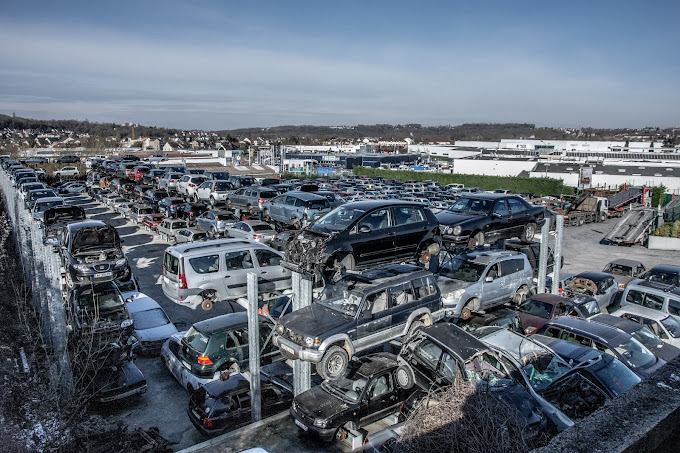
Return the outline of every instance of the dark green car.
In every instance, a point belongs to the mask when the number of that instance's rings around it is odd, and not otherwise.
[[[249,354],[247,312],[227,314],[196,323],[187,332],[182,339],[180,344],[179,357],[184,367],[199,378],[209,379],[214,377],[216,373],[224,371],[235,373],[248,369]],[[268,364],[282,359],[278,349],[274,345],[269,337],[274,326],[264,317],[260,317],[259,325],[260,345],[261,354],[260,359],[262,365]]]

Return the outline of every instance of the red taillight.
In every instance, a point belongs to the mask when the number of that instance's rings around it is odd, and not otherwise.
[[[192,217],[194,216],[194,213],[193,212],[189,212],[189,216]]]
[[[262,239],[263,237],[263,236],[258,234],[254,234],[253,237],[254,240]]]
[[[175,180],[174,179],[170,179],[169,182],[175,182]]]
[[[185,274],[179,274],[178,278],[179,282],[179,289],[188,289],[188,286]]]
[[[197,359],[198,363],[201,365],[212,365],[213,363],[210,358],[206,355],[199,355]]]
[[[202,420],[203,425],[209,428],[211,428],[213,425],[212,421],[210,418],[206,417]]]
[[[262,204],[266,202],[266,200],[264,199],[259,199],[257,200],[258,204]]]
[[[191,183],[189,183],[188,186],[191,187],[195,187],[195,184]]]

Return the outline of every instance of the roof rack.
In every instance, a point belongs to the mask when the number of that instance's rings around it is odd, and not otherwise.
[[[185,246],[182,250],[178,249],[181,253],[185,253],[189,251],[192,251],[210,248],[241,244],[242,245],[251,245],[256,244],[261,245],[261,243],[250,240],[231,238],[226,239],[214,240],[198,244],[192,244]]]

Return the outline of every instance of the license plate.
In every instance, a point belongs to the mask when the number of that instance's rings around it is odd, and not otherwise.
[[[191,370],[191,368],[190,364],[183,360],[181,362],[184,367],[189,370]]]
[[[294,419],[295,424],[301,428],[305,431],[308,431],[308,427],[301,422],[296,419]]]
[[[95,280],[97,278],[110,277],[114,274],[113,273],[112,271],[108,271],[110,272],[96,273],[94,275]]]
[[[281,344],[280,347],[283,350],[287,352],[292,355],[296,355],[295,351],[290,347],[284,344]]]

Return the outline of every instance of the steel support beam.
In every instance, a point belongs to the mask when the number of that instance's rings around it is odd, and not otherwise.
[[[304,278],[301,274],[293,272],[292,277],[293,303],[292,310],[298,310],[312,304],[312,284],[311,280]],[[295,396],[311,388],[311,363],[306,361],[297,360],[293,361],[294,393]]]
[[[247,285],[248,307],[247,313],[248,323],[249,360],[250,382],[251,408],[251,422],[255,422],[260,421],[262,417],[261,404],[260,354],[259,330],[258,307],[258,291],[257,274],[250,271],[247,275]]]
[[[539,266],[538,273],[537,292],[539,294],[545,292],[545,284],[547,272],[547,262],[549,243],[550,221],[546,220],[543,225],[541,231],[541,238],[539,256]]]
[[[559,294],[559,287],[561,270],[562,256],[562,246],[564,226],[564,217],[559,214],[556,218],[556,231],[554,253],[554,261],[551,294]]]

